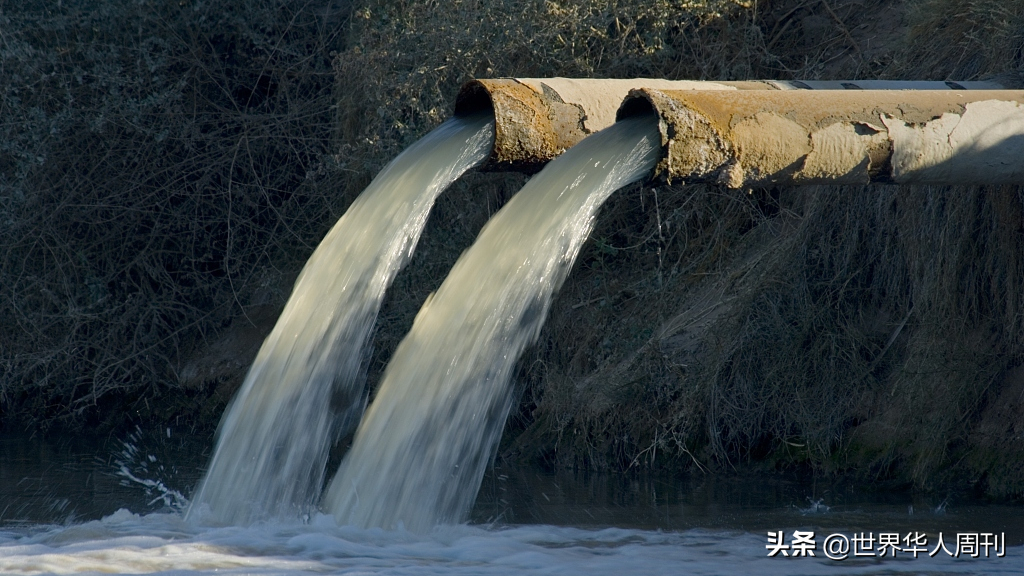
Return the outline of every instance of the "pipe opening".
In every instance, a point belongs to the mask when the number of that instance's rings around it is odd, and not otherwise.
[[[453,115],[457,117],[463,117],[478,113],[488,112],[494,114],[494,104],[490,92],[480,81],[474,80],[463,85],[456,98]]]
[[[492,113],[495,120],[495,143],[493,152],[483,170],[515,170],[529,173],[538,171],[543,165],[589,135],[613,124],[622,99],[633,89],[644,87],[679,90],[709,90],[772,89],[769,85],[762,82],[723,83],[696,81],[675,81],[652,79],[497,78],[473,80],[464,84],[456,98],[454,114],[460,116],[476,113]]]
[[[657,114],[657,110],[647,97],[646,98],[642,92],[632,91],[621,104],[616,114],[616,122],[628,118],[652,114]]]

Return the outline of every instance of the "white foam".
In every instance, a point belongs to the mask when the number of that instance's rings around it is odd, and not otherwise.
[[[72,526],[37,526],[17,532],[0,532],[0,574],[76,574],[99,573],[166,574],[276,574],[527,575],[662,575],[676,574],[713,575],[738,574],[780,575],[924,573],[933,574],[1023,574],[1022,548],[1008,548],[1005,558],[953,559],[947,557],[836,562],[822,558],[768,558],[765,552],[766,538],[761,534],[697,529],[677,533],[611,528],[596,530],[537,525],[511,527],[445,526],[421,536],[407,532],[337,526],[329,515],[314,517],[309,524],[266,524],[249,527],[203,527],[184,522],[178,514],[152,514],[142,517],[122,510],[103,519]]]

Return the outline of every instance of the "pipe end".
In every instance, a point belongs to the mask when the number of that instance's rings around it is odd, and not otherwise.
[[[487,87],[479,80],[471,80],[462,85],[456,98],[453,114],[458,117],[462,117],[478,113],[489,112],[494,114],[494,104],[490,93]]]
[[[649,98],[649,95],[642,89],[632,89],[622,102],[616,114],[616,121],[625,120],[623,119],[651,114],[657,114],[656,108]]]

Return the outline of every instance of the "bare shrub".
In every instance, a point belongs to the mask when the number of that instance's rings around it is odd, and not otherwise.
[[[222,3],[66,0],[62,2],[0,2],[0,222],[0,402],[3,424],[102,421],[120,422],[158,409],[149,402],[177,387],[179,359],[230,320],[255,306],[281,304],[280,277],[311,251],[344,202],[328,146],[333,128],[330,51],[341,46],[340,15],[323,11],[323,6],[279,0],[240,0]]]

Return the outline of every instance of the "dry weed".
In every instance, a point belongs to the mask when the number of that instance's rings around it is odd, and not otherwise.
[[[282,0],[240,0],[228,3],[75,0],[62,2],[0,2],[0,131],[0,379],[2,424],[47,425],[56,421],[125,423],[141,413],[160,413],[176,400],[180,359],[204,339],[255,305],[280,305],[280,278],[313,248],[345,199],[334,190],[342,173],[331,169],[332,118],[330,49],[341,46],[334,15]]]

